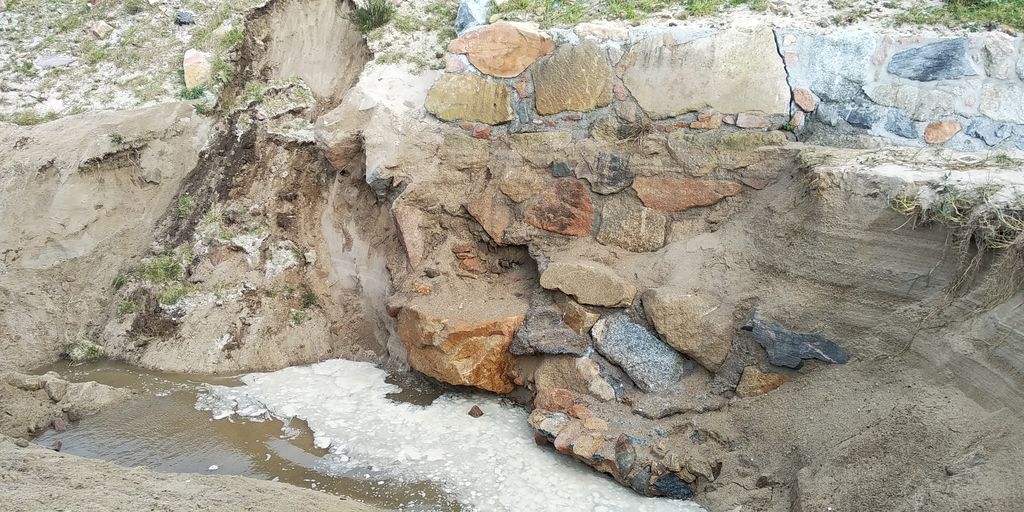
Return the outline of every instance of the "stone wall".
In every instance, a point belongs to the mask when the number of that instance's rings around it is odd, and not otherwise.
[[[426,109],[440,119],[456,124],[477,138],[486,138],[495,132],[570,131],[578,136],[632,133],[640,135],[651,130],[780,129],[793,131],[797,139],[830,145],[869,145],[880,142],[903,145],[941,145],[962,150],[982,150],[996,147],[1024,149],[1024,58],[1021,40],[996,31],[951,38],[904,37],[865,31],[814,33],[760,25],[714,29],[698,26],[626,29],[612,24],[582,24],[571,30],[540,31],[521,24],[499,22],[469,31],[450,45],[446,69],[427,96]]]

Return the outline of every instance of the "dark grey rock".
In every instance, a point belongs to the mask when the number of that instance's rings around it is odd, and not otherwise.
[[[639,494],[645,496],[651,496],[649,483],[651,475],[651,470],[649,467],[641,470],[633,478],[630,483],[630,487]]]
[[[850,107],[845,113],[845,120],[852,126],[864,129],[870,129],[882,120],[882,114],[879,108],[874,106],[861,104]]]
[[[180,10],[176,13],[175,20],[175,24],[180,26],[185,25],[191,25],[195,23],[195,16],[193,12],[185,10]]]
[[[975,73],[966,58],[967,42],[966,38],[957,38],[933,43],[900,52],[893,56],[887,68],[888,72],[894,75],[916,81],[922,81],[951,80]]]
[[[557,161],[552,163],[551,174],[555,177],[569,177],[573,175],[573,173],[570,167],[567,162],[561,161]]]
[[[967,127],[964,132],[966,135],[980,139],[989,146],[994,146],[1010,138],[1013,134],[1013,127],[1009,125],[992,121],[992,120],[982,118],[973,120]]]
[[[626,313],[619,313],[597,321],[592,331],[596,348],[598,352],[623,370],[641,390],[646,392],[663,390],[679,381],[685,371],[693,366],[683,356],[655,336],[644,327],[636,323]]]
[[[635,176],[630,168],[628,157],[613,153],[599,153],[595,158],[583,160],[576,168],[575,172],[577,178],[586,179],[595,193],[606,195],[618,192],[630,186]]]
[[[654,494],[675,499],[690,499],[694,494],[692,487],[676,475],[670,473],[656,480],[652,486]]]
[[[752,310],[741,329],[752,332],[755,339],[768,353],[768,360],[772,365],[797,369],[801,367],[804,359],[817,359],[828,363],[843,364],[848,361],[848,356],[845,350],[835,343],[822,336],[813,334],[795,332],[787,329],[777,322],[763,318],[757,310]]]
[[[475,27],[487,24],[487,19],[491,5],[491,0],[461,0],[457,12],[455,23],[455,27],[456,33],[460,36],[467,31]]]
[[[562,354],[583,355],[590,346],[589,336],[578,334],[567,326],[562,319],[561,312],[555,307],[541,306],[528,309],[523,325],[516,331],[509,349],[512,354],[517,355],[542,354]]]
[[[886,130],[895,135],[909,139],[918,139],[918,131],[913,121],[904,113],[898,110],[890,110],[888,114],[885,126]]]
[[[620,434],[615,445],[615,454],[616,464],[621,474],[628,474],[632,471],[636,458],[636,450],[626,435]]]

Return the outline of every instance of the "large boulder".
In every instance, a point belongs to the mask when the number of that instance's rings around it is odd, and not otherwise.
[[[185,87],[189,89],[194,89],[205,86],[210,83],[212,76],[212,65],[209,54],[195,49],[189,49],[184,53],[183,60],[183,72]]]
[[[976,74],[967,58],[967,40],[963,38],[958,38],[928,44],[915,48],[902,51],[894,55],[890,61],[887,69],[889,73],[906,79],[923,82],[930,81],[959,79],[964,76]]]
[[[779,49],[783,56],[790,85],[795,88],[807,88],[824,101],[847,103],[863,97],[862,87],[870,78],[873,68],[872,59],[876,53],[879,35],[868,31],[847,31],[830,34],[819,34],[779,30],[777,34]]]
[[[553,303],[533,306],[528,310],[523,324],[516,332],[509,351],[516,355],[541,354],[566,354],[581,355],[585,353],[591,344],[588,336],[575,332],[563,320],[563,314]]]
[[[476,75],[466,74],[457,75],[445,74],[440,77],[427,94],[425,105],[428,111],[444,121],[453,121],[457,120],[472,121],[495,125],[513,120],[513,113],[509,101],[509,90],[501,84]]]
[[[398,314],[398,334],[406,348],[409,365],[418,371],[438,380],[452,384],[472,386],[499,393],[511,392],[514,388],[511,373],[513,361],[509,348],[514,334],[524,320],[523,314],[491,318],[461,318],[445,315],[428,313],[414,305],[407,305]]]
[[[642,108],[653,118],[668,118],[687,112],[709,108],[726,113],[757,111],[770,114],[788,114],[790,95],[785,69],[778,54],[772,28],[766,24],[751,28],[736,28],[723,31],[707,37],[679,44],[671,34],[658,34],[642,41],[632,47],[622,60],[623,82]]]
[[[996,121],[1007,122],[1017,124],[1024,124],[1024,85],[1010,82],[986,82],[982,85],[979,109],[982,114]]]
[[[596,348],[600,354],[624,370],[640,390],[647,392],[665,390],[680,380],[688,366],[686,361],[678,352],[649,332],[646,328],[635,322],[625,313],[619,313],[598,321],[592,330]]]
[[[576,357],[569,355],[556,355],[543,358],[534,373],[534,382],[538,390],[545,389],[568,389],[580,394],[591,396],[603,401],[613,400],[616,395],[615,390],[610,377],[603,375],[599,364],[590,357]]]
[[[718,370],[726,359],[731,348],[733,336],[730,314],[718,303],[702,296],[687,294],[661,289],[647,291],[642,298],[644,309],[649,319],[662,338],[675,349],[687,355],[712,372]]]
[[[593,224],[593,206],[589,192],[585,186],[575,179],[564,178],[555,181],[534,198],[525,211],[524,217],[527,223],[542,230],[572,236],[582,236],[589,235]]]
[[[658,250],[665,244],[667,217],[662,213],[642,206],[624,198],[613,198],[606,202],[601,215],[602,219],[600,228],[596,238],[601,244],[614,245],[633,252],[646,252]]]
[[[541,274],[540,283],[543,288],[551,290],[559,290],[574,297],[579,303],[597,306],[612,307],[623,307],[631,304],[637,291],[635,286],[621,277],[610,267],[596,262],[586,261],[557,261],[549,264]]]
[[[600,48],[594,43],[588,42],[577,45],[562,45],[548,58],[537,63],[533,68],[532,75],[534,80],[536,111],[542,115],[548,115],[566,111],[586,112],[610,104],[612,99],[612,69]]]
[[[632,184],[644,206],[658,210],[670,212],[684,211],[690,208],[713,205],[725,198],[739,194],[742,190],[742,185],[736,182],[725,180],[703,180],[688,178],[655,176],[651,177],[637,177]]]
[[[551,37],[545,33],[534,30],[527,26],[517,23],[499,22],[468,33],[453,41],[449,46],[449,51],[453,53],[466,54],[470,62],[482,72],[491,76],[508,78],[518,76],[539,57],[551,53],[554,49],[554,43]]]

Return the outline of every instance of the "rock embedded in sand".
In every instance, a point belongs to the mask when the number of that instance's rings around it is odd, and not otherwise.
[[[616,395],[614,387],[602,373],[599,364],[589,357],[575,357],[567,355],[551,355],[543,358],[534,373],[533,379],[538,389],[559,388],[567,389],[580,394],[593,396],[603,401],[608,401],[614,399]]]
[[[574,297],[582,304],[609,307],[623,307],[631,305],[637,291],[635,286],[618,275],[612,268],[599,263],[587,261],[559,261],[550,263],[540,276],[540,285],[546,289],[556,289]]]
[[[765,394],[781,386],[786,380],[784,376],[777,373],[763,372],[755,366],[749,366],[744,369],[735,391],[740,397],[751,397]]]
[[[557,412],[566,411],[574,405],[575,401],[574,395],[570,390],[562,388],[539,388],[534,399],[534,404],[535,408],[543,410]]]
[[[739,194],[742,190],[742,185],[736,182],[724,180],[701,180],[689,178],[665,177],[637,177],[634,181],[632,186],[645,206],[659,210],[671,212],[683,211],[696,207],[713,205],[725,198]]]
[[[568,327],[563,320],[561,311],[552,305],[531,307],[527,312],[526,318],[523,324],[516,332],[509,350],[516,355],[541,354],[566,354],[581,355],[590,347],[590,340],[588,336],[576,332]]]
[[[586,112],[608,105],[612,100],[612,69],[600,48],[592,42],[586,42],[578,45],[562,45],[548,58],[537,63],[532,70],[535,87],[535,102],[537,112],[542,115],[548,115],[566,111]]]
[[[526,25],[507,22],[498,22],[466,34],[451,42],[449,46],[450,53],[466,54],[470,62],[483,73],[496,77],[509,78],[519,75],[541,56],[551,53],[555,46],[551,37],[545,33],[534,30]]]
[[[635,322],[624,312],[597,321],[592,331],[598,352],[623,369],[641,390],[647,392],[664,390],[679,381],[686,368],[686,360],[675,350],[652,334],[645,328]]]
[[[520,315],[489,319],[465,319],[431,315],[412,305],[403,308],[398,314],[398,334],[406,348],[408,361],[413,368],[428,376],[451,384],[472,386],[499,393],[507,393],[514,389],[511,373],[513,358],[508,349],[515,331],[523,322],[524,317]]]
[[[195,49],[188,49],[184,54],[182,63],[183,69],[185,87],[188,89],[195,89],[207,85],[210,81],[212,77],[212,65],[209,54]]]
[[[457,75],[445,74],[432,86],[427,95],[425,105],[428,111],[444,121],[472,121],[495,125],[513,120],[513,114],[509,101],[509,90],[499,83],[491,81],[476,75],[464,74]]]
[[[821,335],[794,332],[784,327],[777,322],[763,318],[757,310],[752,310],[741,329],[752,332],[755,339],[767,352],[769,361],[772,365],[797,369],[803,366],[803,359],[817,359],[825,362],[837,364],[845,364],[848,360],[848,355],[842,347]]]
[[[778,53],[772,28],[766,24],[751,28],[728,29],[713,35],[680,43],[669,34],[656,34],[634,45],[622,59],[623,81],[645,112],[655,119],[668,118],[687,112],[708,108],[731,114],[748,111],[760,111],[771,114],[788,113],[790,94],[786,72]]]
[[[524,214],[525,221],[533,226],[546,231],[572,236],[580,236],[589,235],[592,227],[593,219],[593,206],[588,189],[578,181],[573,179],[564,178],[555,181],[534,198],[527,208]]]
[[[724,311],[720,311],[720,305],[701,296],[681,293],[661,289],[647,291],[642,298],[645,313],[657,331],[667,343],[677,350],[690,357],[712,372],[717,371],[727,357],[732,345],[733,332],[730,315]]]
[[[616,153],[598,153],[595,157],[585,160],[576,166],[575,173],[576,177],[587,180],[593,192],[604,195],[614,194],[630,186],[635,178],[629,164],[629,156]]]
[[[602,222],[596,238],[598,242],[607,245],[614,245],[632,252],[650,252],[661,248],[665,243],[665,238],[667,219],[665,215],[655,210],[641,206],[623,198],[614,198],[606,203],[602,211]]]
[[[600,317],[600,313],[593,309],[580,304],[566,295],[559,293],[555,300],[562,313],[562,319],[568,327],[578,334],[588,333],[593,325]]]
[[[504,245],[504,233],[512,223],[513,215],[512,209],[503,198],[503,194],[491,187],[479,194],[465,205],[468,212],[481,226],[497,245]]]

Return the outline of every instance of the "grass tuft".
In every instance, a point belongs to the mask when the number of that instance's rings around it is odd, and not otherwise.
[[[382,26],[388,23],[394,15],[395,10],[388,0],[367,0],[366,5],[355,9],[350,18],[360,31],[365,33]]]

